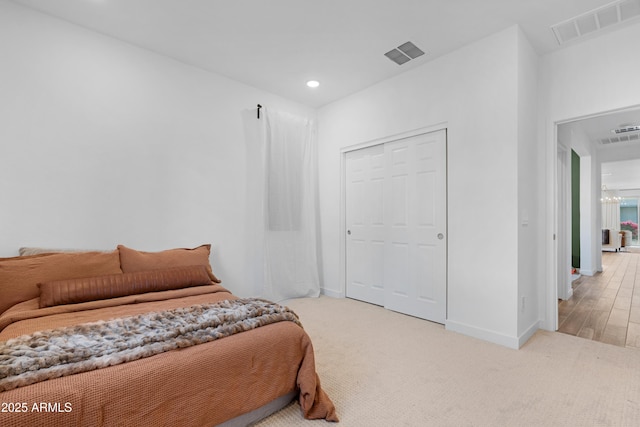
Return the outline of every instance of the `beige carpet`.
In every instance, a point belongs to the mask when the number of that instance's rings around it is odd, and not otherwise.
[[[539,331],[521,350],[513,350],[444,330],[443,326],[396,313],[371,305],[348,299],[323,298],[290,300],[285,303],[297,312],[314,343],[317,368],[324,388],[335,403],[340,420],[339,426],[640,426],[640,351],[613,346],[558,333]],[[261,426],[309,426],[331,425],[324,421],[307,421],[302,418],[298,404],[294,403],[256,425]]]

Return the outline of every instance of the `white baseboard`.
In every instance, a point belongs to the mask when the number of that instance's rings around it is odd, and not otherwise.
[[[335,298],[344,298],[345,296],[344,292],[332,290],[324,288],[320,288],[320,293],[327,296]]]
[[[522,334],[520,335],[518,340],[519,348],[523,346],[535,333],[539,328],[540,330],[540,322],[536,321]]]
[[[517,337],[513,337],[492,331],[472,326],[458,322],[447,320],[444,327],[448,330],[460,333],[472,337],[497,344],[514,349],[518,349],[524,345],[535,333],[540,327],[540,322],[538,321],[534,322],[524,333]]]
[[[586,270],[580,269],[580,273],[581,275],[592,276],[596,274],[596,271],[592,270]]]
[[[571,285],[567,291],[567,293],[566,298],[559,298],[563,300],[569,300],[573,295],[573,288]]]
[[[520,341],[518,337],[505,335],[503,334],[469,325],[463,323],[450,320],[445,320],[445,329],[463,334],[471,337],[476,338],[514,349],[519,349],[520,345]]]

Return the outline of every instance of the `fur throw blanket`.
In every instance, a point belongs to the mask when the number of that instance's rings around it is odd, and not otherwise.
[[[0,392],[50,379],[92,370],[152,356],[167,351],[208,342],[279,321],[291,321],[301,326],[297,315],[286,307],[262,299],[239,299],[156,312],[41,331],[0,342]]]

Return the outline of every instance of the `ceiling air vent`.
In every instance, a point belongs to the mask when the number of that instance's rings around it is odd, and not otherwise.
[[[551,27],[557,40],[560,45],[570,41],[600,30],[640,16],[640,0],[619,0],[575,17],[557,24]]]
[[[397,64],[401,65],[409,61],[425,54],[425,52],[420,49],[414,44],[411,42],[407,42],[395,48],[384,54],[385,56]]]
[[[600,144],[605,145],[613,144],[623,142],[629,142],[640,141],[640,134],[636,133],[632,133],[632,134],[617,136],[609,138],[604,138],[600,139]]]

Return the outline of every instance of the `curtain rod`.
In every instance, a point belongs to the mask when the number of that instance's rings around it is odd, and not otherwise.
[[[262,107],[260,104],[257,104],[257,119],[260,119],[260,111]]]

